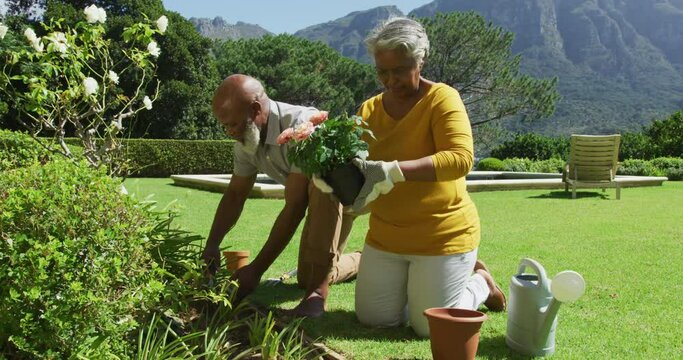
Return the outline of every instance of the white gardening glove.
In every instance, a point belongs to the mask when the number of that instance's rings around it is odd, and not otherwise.
[[[354,212],[359,213],[371,202],[375,200],[379,195],[388,193],[393,188],[395,183],[406,181],[397,161],[388,162],[363,160],[355,158],[352,161],[354,165],[358,167],[365,178],[365,182],[362,187],[352,206]]]
[[[330,185],[316,174],[313,174],[312,179],[314,186],[324,193],[329,194],[333,192],[333,190]]]

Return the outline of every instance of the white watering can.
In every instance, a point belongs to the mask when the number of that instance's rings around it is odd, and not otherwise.
[[[585,290],[585,282],[581,275],[573,271],[564,271],[559,273],[553,278],[552,282],[547,278],[545,270],[539,263],[532,259],[524,258],[520,262],[517,274],[512,277],[510,282],[506,342],[509,347],[516,351],[526,355],[541,356],[552,354],[555,350],[555,333],[557,322],[557,315],[559,308],[562,303],[575,301],[582,296]],[[533,273],[523,272],[528,267],[532,269]]]

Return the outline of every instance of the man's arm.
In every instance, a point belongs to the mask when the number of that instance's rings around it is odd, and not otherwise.
[[[243,207],[256,179],[256,175],[249,177],[237,176],[233,175],[227,188],[217,208],[211,228],[203,254],[203,258],[207,264],[211,273],[215,273],[221,262],[219,247],[224,237],[231,228],[235,225],[241,214]]]
[[[289,175],[285,184],[285,205],[278,216],[270,232],[268,239],[252,263],[242,268],[235,273],[233,277],[239,282],[239,287],[236,299],[236,303],[249,294],[257,287],[261,277],[288,244],[301,221],[304,217],[308,204],[308,178],[301,174],[293,173]]]
[[[288,176],[285,186],[285,205],[278,216],[271,230],[268,240],[252,263],[261,274],[271,265],[287,245],[305,215],[308,204],[308,178],[301,174],[293,173]]]

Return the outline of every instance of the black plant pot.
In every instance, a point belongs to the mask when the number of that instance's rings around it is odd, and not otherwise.
[[[348,162],[334,169],[322,177],[330,186],[342,205],[347,206],[352,204],[358,195],[365,181],[365,178],[358,168],[350,162]]]

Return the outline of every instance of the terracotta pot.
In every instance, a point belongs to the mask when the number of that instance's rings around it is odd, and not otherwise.
[[[349,162],[334,169],[322,177],[330,186],[333,190],[333,192],[344,206],[352,205],[359,193],[365,181],[365,178],[358,168],[350,162]]]
[[[424,311],[424,315],[428,318],[432,354],[434,360],[452,360],[461,359],[466,360],[475,359],[477,351],[479,339],[479,331],[482,324],[487,318],[486,314],[478,311],[472,310],[453,308],[431,308]]]
[[[248,264],[248,259],[250,252],[248,251],[223,251],[223,255],[225,259],[226,263],[226,268],[231,271],[235,271]]]

